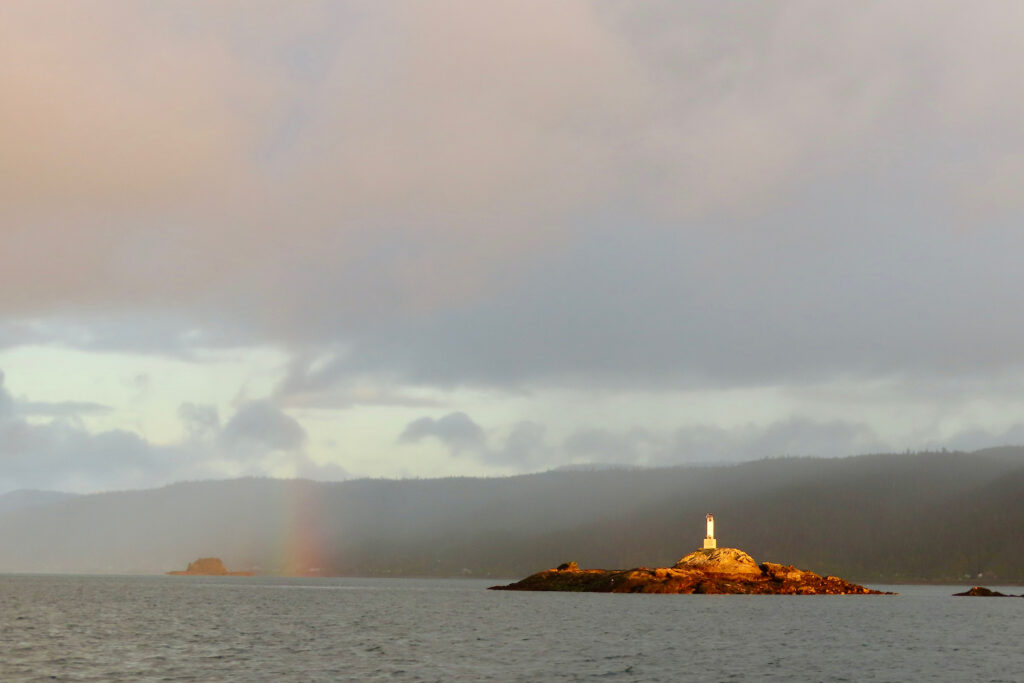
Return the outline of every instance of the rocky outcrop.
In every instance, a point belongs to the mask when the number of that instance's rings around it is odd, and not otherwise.
[[[189,564],[185,571],[172,571],[167,573],[170,575],[189,575],[212,576],[253,576],[252,572],[241,571],[229,572],[220,558],[210,557],[205,558],[200,558]]]
[[[690,570],[723,574],[760,575],[761,570],[753,558],[744,551],[733,548],[719,548],[708,550],[699,550],[685,556],[674,565],[674,569]]]
[[[985,587],[976,586],[964,592],[954,594],[954,596],[964,596],[987,597],[1024,597],[1024,596],[1019,596],[1004,594],[1000,592],[989,589]]]
[[[563,564],[557,569],[546,570],[506,586],[493,586],[493,590],[555,591],[629,593],[712,594],[788,594],[793,595],[836,594],[886,594],[831,576],[822,576],[787,565],[764,562],[758,565],[748,553],[734,548],[721,548],[712,550],[699,550],[684,557],[672,568],[638,568],[622,570],[579,569],[574,562]]]

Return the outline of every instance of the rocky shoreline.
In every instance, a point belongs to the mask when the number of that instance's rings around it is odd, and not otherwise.
[[[654,568],[639,567],[625,570],[581,569],[573,562],[534,574],[519,581],[505,586],[492,586],[491,590],[685,594],[877,595],[892,594],[867,588],[834,576],[823,576],[791,566],[766,562],[759,564],[746,552],[733,548],[718,548],[711,550],[698,550],[684,557],[672,567]]]

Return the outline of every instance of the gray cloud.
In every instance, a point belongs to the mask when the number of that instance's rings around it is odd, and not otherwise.
[[[423,317],[365,328],[345,355],[319,369],[323,380],[366,372],[397,373],[410,381],[439,385],[591,382],[615,385],[696,387],[827,380],[842,376],[991,374],[1024,362],[1024,301],[1015,295],[1016,267],[1002,235],[972,236],[970,251],[956,234],[893,233],[902,218],[886,217],[870,206],[860,213],[878,224],[861,229],[849,218],[834,220],[827,239],[810,229],[786,230],[790,211],[751,223],[750,232],[727,239],[716,233],[690,234],[617,225],[582,235],[572,251],[550,259],[548,266],[485,302],[464,305]]]
[[[345,351],[334,349],[311,355],[300,353],[293,355],[288,365],[287,373],[275,388],[274,397],[282,405],[299,408],[340,409],[363,406],[440,407],[440,402],[436,399],[414,395],[383,376],[351,376],[346,373]]]
[[[19,409],[22,414],[49,417],[73,416],[91,414],[102,414],[111,412],[111,408],[106,405],[93,402],[81,401],[43,402],[31,401],[19,403]]]
[[[63,415],[61,410],[53,411],[55,419],[43,424],[32,423],[20,416],[34,411],[23,409],[21,403],[13,399],[3,384],[3,374],[0,372],[0,491],[12,488],[28,488],[82,490],[150,485],[162,481],[176,466],[187,472],[188,466],[177,458],[188,454],[150,444],[131,432],[114,430],[93,434],[87,431],[74,416]]]
[[[244,404],[221,430],[216,410],[212,406],[182,404],[179,414],[187,433],[184,442],[157,445],[128,430],[90,431],[81,420],[73,406],[15,400],[3,384],[4,375],[0,371],[0,492],[16,488],[54,489],[81,492],[155,486],[188,479],[216,478],[242,474],[265,476],[279,465],[291,466],[297,477],[334,480],[347,478],[350,474],[336,463],[315,461],[304,451],[305,433],[299,424],[265,400]],[[45,422],[26,420],[27,415],[52,418]]]
[[[301,453],[296,456],[296,477],[299,478],[321,481],[342,481],[350,478],[351,474],[347,469],[335,463],[330,462],[326,463],[317,463],[304,453]]]
[[[0,350],[4,349],[50,341],[52,336],[37,329],[38,323],[22,320],[0,320]]]
[[[997,227],[1021,208],[1011,191],[1019,174],[1021,98],[1005,87],[1024,58],[1017,15],[998,5],[790,3],[761,8],[653,3],[636,12],[601,3],[491,3],[487,10],[456,1],[424,8],[311,3],[288,13],[270,4],[242,17],[208,6],[67,9],[56,19],[35,3],[8,4],[2,64],[8,64],[1,189],[11,222],[0,266],[17,297],[0,297],[9,344],[46,338],[88,349],[130,349],[186,355],[197,346],[268,342],[303,350],[355,349],[334,371],[347,376],[363,367],[404,381],[505,383],[581,375],[647,383],[656,377],[756,380],[760,373],[782,376],[890,370],[908,362],[931,368],[976,370],[1020,361],[1020,303],[1012,295],[1014,238]],[[981,221],[956,234],[947,202],[961,202]],[[128,67],[162,77],[129,87]],[[67,109],[82,113],[76,129],[58,125]],[[33,331],[25,326],[49,315],[65,320]],[[963,339],[970,329],[991,329],[983,339]],[[128,33],[141,37],[129,45],[108,38]],[[968,321],[949,334],[949,317]]]
[[[436,438],[456,455],[467,451],[474,452],[486,447],[486,437],[482,429],[469,416],[462,412],[454,412],[437,419],[426,417],[421,418],[409,423],[398,437],[398,443],[403,444],[415,443],[429,437]]]
[[[51,344],[98,352],[158,353],[199,362],[201,349],[265,345],[291,353],[293,364],[267,403],[244,407],[224,425],[199,409],[181,414],[191,438],[226,447],[300,451],[305,435],[284,408],[431,405],[418,389],[669,388],[784,387],[791,393],[868,378],[903,382],[876,400],[944,404],[964,386],[991,398],[1024,368],[1024,308],[1019,271],[1024,95],[1015,86],[1024,57],[1024,17],[1009,4],[941,2],[733,5],[655,1],[639,7],[571,0],[564,2],[445,2],[420,4],[262,3],[248,12],[204,2],[67,5],[13,1],[0,6],[0,149],[0,219],[5,227],[0,260],[0,348]],[[878,440],[853,417],[848,421],[668,435],[647,429],[576,436],[565,444],[578,457],[664,461],[706,452],[728,454],[871,447]],[[506,444],[467,419],[459,425],[436,420],[407,428],[406,441],[436,437],[455,451],[516,467],[565,458],[537,426],[512,427]],[[101,410],[98,406],[22,402],[39,418]]]
[[[179,406],[178,414],[189,440],[194,441],[202,441],[207,440],[219,433],[221,429],[220,417],[215,406],[190,403],[184,403]]]
[[[578,430],[565,439],[562,446],[569,459],[578,459],[585,463],[617,464],[630,465],[668,460],[669,438],[665,435],[641,428],[618,431],[596,428]]]
[[[489,463],[501,465],[509,465],[525,470],[544,466],[552,458],[552,452],[546,441],[546,428],[538,423],[530,421],[522,421],[515,424],[505,438],[501,448],[497,450],[486,450],[483,460]]]
[[[451,449],[453,455],[473,458],[484,464],[524,471],[574,464],[590,464],[636,466],[668,466],[685,464],[735,462],[782,456],[837,457],[892,450],[893,446],[880,439],[868,425],[844,420],[818,421],[802,418],[792,418],[763,425],[749,425],[738,429],[704,425],[686,426],[668,432],[638,427],[622,430],[587,428],[572,433],[559,444],[548,443],[544,426],[534,422],[514,423],[503,437],[491,435],[464,413],[453,413],[437,420],[427,417],[411,422],[399,438],[399,443],[415,443],[427,437],[434,437]],[[990,445],[991,438],[980,430],[975,434],[966,434],[955,442],[976,448]]]
[[[621,431],[595,429],[579,431],[569,436],[563,444],[565,451],[576,460],[598,463],[657,466],[678,464],[735,462],[782,456],[838,457],[891,450],[891,445],[884,443],[868,425],[839,420],[822,422],[801,418],[792,418],[763,425],[751,425],[737,429],[700,425],[680,428],[670,433],[637,428]]]
[[[991,430],[977,427],[961,430],[949,438],[940,440],[937,439],[926,445],[933,448],[944,447],[954,450],[972,451],[978,449],[1020,444],[1024,443],[1024,422],[1017,422],[1002,430]]]
[[[737,430],[731,430],[715,427],[682,428],[673,435],[672,448],[676,458],[685,461],[752,460],[766,457],[797,456],[836,457],[886,451],[892,447],[882,441],[868,425],[844,420],[816,421],[803,418],[791,418],[762,426],[752,426]]]
[[[544,426],[531,421],[521,421],[513,424],[503,437],[491,437],[469,416],[461,412],[454,412],[437,419],[424,417],[409,423],[398,438],[398,444],[413,444],[429,437],[437,438],[454,456],[471,458],[488,465],[525,471],[542,468],[557,458],[558,454],[553,452],[546,442],[545,437],[546,430]]]
[[[5,375],[1,369],[0,372],[0,419],[5,419],[9,418],[13,415],[15,406],[13,398],[4,386],[5,379]]]
[[[306,432],[299,423],[268,400],[250,401],[241,406],[235,414],[226,424],[221,435],[222,440],[229,446],[243,448],[258,446],[274,450],[293,450],[301,448],[307,440]],[[190,419],[194,411],[188,411]]]

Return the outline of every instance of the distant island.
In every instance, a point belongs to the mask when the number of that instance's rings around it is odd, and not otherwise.
[[[186,570],[182,571],[172,571],[166,573],[169,575],[210,576],[253,576],[253,573],[249,571],[228,571],[223,562],[220,558],[212,557],[200,558],[189,564]]]
[[[707,531],[702,548],[683,557],[673,567],[651,568],[641,567],[622,570],[580,569],[574,561],[534,574],[513,584],[490,587],[493,590],[550,591],[627,593],[713,594],[863,595],[868,594],[892,594],[866,588],[834,576],[821,577],[813,572],[798,569],[793,566],[764,562],[759,565],[747,552],[734,548],[718,548],[714,533],[714,516],[708,512],[706,516]]]

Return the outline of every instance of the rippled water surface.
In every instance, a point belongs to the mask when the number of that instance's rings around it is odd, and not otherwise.
[[[957,587],[899,587],[900,596],[685,596],[486,592],[487,582],[463,580],[309,579],[138,577],[0,576],[0,680],[195,680],[287,681],[348,680],[525,681],[598,679],[630,681],[696,680],[905,681],[1024,681],[1024,599],[951,598]]]

